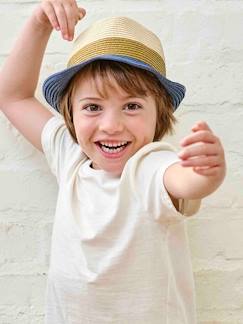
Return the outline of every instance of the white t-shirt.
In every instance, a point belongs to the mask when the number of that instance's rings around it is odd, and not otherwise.
[[[140,149],[126,164],[121,177],[114,176],[102,170],[91,169],[91,162],[81,150],[80,146],[73,141],[62,119],[58,117],[52,117],[45,126],[42,135],[42,144],[48,163],[58,182],[59,188],[52,240],[51,256],[46,299],[46,324],[187,324],[196,323],[194,287],[189,250],[184,221],[186,217],[176,211],[163,184],[163,175],[167,167],[179,159],[168,144],[158,142],[149,144]],[[184,214],[190,215],[198,210],[199,201],[180,202]]]

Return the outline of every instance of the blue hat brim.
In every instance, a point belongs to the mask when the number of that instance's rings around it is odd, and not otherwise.
[[[90,63],[94,61],[101,60],[107,60],[125,63],[130,65],[150,72],[154,74],[167,91],[170,96],[171,96],[174,109],[174,112],[178,107],[185,96],[186,88],[182,84],[172,81],[168,79],[153,68],[149,65],[143,62],[133,58],[127,56],[115,55],[104,55],[98,56],[81,63],[65,69],[59,72],[53,74],[46,79],[43,84],[42,91],[43,89],[43,94],[48,104],[58,111],[59,111],[59,103],[62,96],[63,92],[74,75],[80,71],[84,67]]]

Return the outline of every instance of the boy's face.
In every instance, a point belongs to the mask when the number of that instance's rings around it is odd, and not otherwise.
[[[90,77],[85,77],[77,86],[73,98],[73,121],[77,139],[83,151],[91,160],[93,169],[101,169],[114,174],[120,175],[127,161],[131,157],[143,146],[153,141],[156,125],[156,105],[153,96],[136,97],[132,97],[117,85],[116,80],[112,80],[112,86],[104,86],[103,82],[101,78],[94,79]],[[98,89],[106,89],[102,93]]]

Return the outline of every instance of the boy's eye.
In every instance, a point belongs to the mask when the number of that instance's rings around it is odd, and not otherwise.
[[[130,103],[126,105],[125,109],[128,110],[132,111],[137,110],[141,108],[141,105],[134,103]]]
[[[95,104],[90,104],[88,105],[87,105],[83,108],[87,111],[92,112],[96,112],[101,110],[101,107]]]

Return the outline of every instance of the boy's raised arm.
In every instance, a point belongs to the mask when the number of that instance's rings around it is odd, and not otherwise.
[[[43,1],[35,10],[24,26],[10,54],[0,72],[0,108],[14,126],[36,147],[41,150],[41,133],[45,124],[52,115],[34,96],[39,76],[40,69],[45,49],[53,28],[60,31],[64,40],[72,40],[76,23],[84,16],[85,11],[77,7],[76,1],[72,0],[53,0],[51,1]]]
[[[181,142],[183,149],[178,155],[181,159],[181,162],[171,165],[166,171],[164,177],[164,184],[173,201],[177,199],[200,199],[210,194],[216,190],[223,181],[226,173],[226,166],[224,152],[222,145],[218,137],[216,136],[205,122],[198,122],[192,129],[193,133],[184,138]]]

